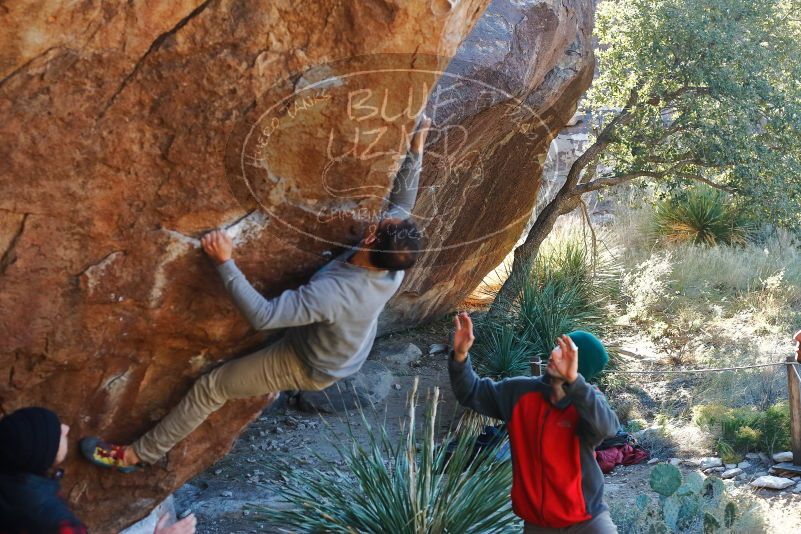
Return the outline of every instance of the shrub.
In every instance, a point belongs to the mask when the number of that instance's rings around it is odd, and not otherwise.
[[[776,450],[784,450],[790,447],[790,432],[789,408],[786,402],[780,402],[764,410],[759,410],[754,407],[742,407],[734,408],[718,404],[699,405],[694,408],[695,421],[715,432],[719,439],[719,450],[729,455],[731,450],[738,453],[760,450],[771,454]]]
[[[345,470],[334,462],[320,458],[328,468],[310,473],[289,462],[266,466],[287,480],[283,494],[291,507],[279,509],[251,505],[255,520],[268,521],[294,532],[437,534],[450,532],[483,533],[507,532],[519,525],[512,511],[509,496],[511,481],[511,461],[495,459],[503,443],[474,455],[475,437],[457,438],[449,434],[440,444],[436,439],[438,396],[437,388],[427,404],[421,444],[416,443],[417,432],[415,414],[417,382],[409,400],[409,426],[396,442],[389,437],[385,426],[372,427],[362,415],[362,423],[367,432],[358,438],[351,433],[347,449],[335,443]],[[449,451],[447,445],[452,442],[454,446]]]
[[[638,265],[634,269],[623,276],[622,287],[622,292],[627,304],[627,315],[636,320],[646,320],[656,312],[664,311],[670,303],[672,297],[669,290],[669,277],[673,272],[672,253],[656,253],[648,259]]]
[[[489,376],[500,377],[530,374],[522,369],[522,363],[546,359],[555,345],[558,336],[577,330],[584,330],[602,336],[610,322],[606,308],[619,295],[619,267],[607,253],[595,253],[582,233],[573,228],[557,230],[543,243],[532,267],[528,269],[529,273],[519,288],[513,302],[505,302],[499,308],[504,314],[487,314],[477,326],[475,360],[478,367]],[[610,350],[610,368],[616,355]]]
[[[740,211],[723,192],[707,187],[696,187],[662,201],[656,205],[654,230],[658,237],[672,243],[689,243],[712,246],[719,244],[736,245],[743,245],[747,243],[752,232],[751,227],[743,218]]]

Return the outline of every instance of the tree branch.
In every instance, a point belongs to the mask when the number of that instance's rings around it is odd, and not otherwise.
[[[686,173],[677,173],[676,175],[683,178],[692,180],[700,182],[705,184],[711,187],[730,194],[737,194],[737,189],[732,187],[717,183],[702,176]]]
[[[670,174],[683,178],[701,182],[714,188],[730,194],[737,194],[737,189],[713,181],[702,176],[690,173],[682,172],[677,172],[676,169],[679,165],[678,164],[665,171],[657,172],[658,171],[639,170],[628,173],[601,178],[595,180],[589,183],[578,185],[575,189],[578,194],[583,194],[621,184],[636,178],[650,177],[656,179],[661,179]],[[683,164],[687,162],[679,162]]]
[[[597,137],[594,143],[577,158],[571,166],[564,184],[557,195],[568,196],[574,194],[576,186],[581,176],[581,172],[591,163],[597,160],[602,151],[610,144],[613,134],[617,128],[626,124],[633,119],[632,108],[637,104],[639,96],[639,90],[642,84],[637,84],[630,92],[626,103],[619,114],[604,127]]]

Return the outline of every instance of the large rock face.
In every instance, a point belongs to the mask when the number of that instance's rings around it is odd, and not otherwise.
[[[548,154],[549,143],[573,116],[580,96],[590,85],[594,69],[592,35],[595,1],[586,0],[536,0],[526,1],[494,0],[462,45],[429,101],[428,111],[438,128],[459,132],[444,139],[457,148],[444,148],[435,138],[428,152],[449,154],[440,160],[429,157],[424,171],[423,186],[415,211],[425,227],[429,251],[407,278],[384,318],[386,328],[413,323],[453,308],[508,254],[526,226],[537,198],[544,164],[556,175],[572,162],[560,160],[558,150]]]
[[[462,76],[472,83],[447,89],[454,95],[428,104],[440,132],[433,136],[417,212],[429,249],[386,315],[395,326],[412,324],[453,307],[512,246],[535,201],[541,164],[550,137],[566,122],[592,74],[589,38],[593,5],[590,1],[495,2],[471,35],[489,0],[300,2],[247,0],[82,2],[20,0],[0,6],[0,374],[0,408],[7,412],[32,403],[55,409],[72,428],[71,437],[99,433],[126,442],[151,427],[183,394],[196,376],[260,342],[230,303],[211,266],[197,247],[200,234],[221,225],[236,237],[238,263],[259,289],[270,296],[300,283],[344,245],[355,243],[387,192],[414,117],[462,41],[461,59],[442,80]],[[259,414],[264,399],[230,402],[156,467],[128,476],[93,469],[71,452],[63,492],[95,532],[112,532],[145,514],[173,489],[227,451],[241,428]],[[482,80],[507,96],[483,99],[475,84]]]

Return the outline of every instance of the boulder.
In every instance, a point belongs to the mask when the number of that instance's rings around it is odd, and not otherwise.
[[[778,490],[782,490],[794,485],[795,485],[794,481],[786,478],[767,475],[758,478],[751,482],[751,486],[757,488],[761,488]]]
[[[772,456],[773,461],[777,463],[789,462],[793,462],[793,455],[792,451],[785,451],[783,452],[774,453]]]
[[[368,409],[386,398],[394,382],[394,377],[387,367],[381,362],[367,360],[359,372],[330,386],[324,390],[312,392],[300,392],[298,400],[299,408],[306,411],[331,413],[359,408]]]
[[[268,341],[264,334],[253,332],[236,310],[198,245],[201,234],[222,226],[235,238],[237,262],[256,288],[270,298],[301,283],[346,246],[356,244],[388,192],[416,112],[425,105],[436,122],[425,159],[421,194],[415,212],[427,249],[381,320],[384,331],[411,326],[452,308],[509,252],[527,221],[537,197],[542,166],[551,138],[569,121],[594,72],[591,35],[595,2],[588,0],[496,0],[481,19],[489,0],[378,2],[325,0],[311,10],[290,1],[71,2],[19,0],[0,9],[0,304],[0,409],[6,412],[28,404],[52,407],[72,429],[72,438],[96,433],[125,443],[144,433],[176,403],[199,375]],[[99,470],[81,461],[72,447],[62,493],[94,532],[118,531],[144,516],[177,487],[227,452],[241,430],[265,408],[265,398],[230,402],[153,468],[131,475]]]
[[[408,367],[410,363],[418,360],[422,355],[421,349],[412,343],[382,343],[378,341],[369,358],[396,367]]]
[[[720,475],[722,479],[728,479],[736,477],[744,472],[743,471],[743,470],[739,468],[735,467],[735,468],[728,469],[724,471]]]
[[[700,469],[704,470],[712,468],[716,468],[723,467],[723,463],[721,459],[717,457],[705,457],[700,459],[699,464]]]
[[[595,3],[583,0],[494,0],[461,46],[433,93],[427,110],[441,130],[452,135],[433,135],[428,147],[430,156],[423,170],[422,186],[415,213],[419,221],[427,221],[425,235],[427,252],[420,259],[383,316],[381,326],[384,331],[391,331],[452,310],[506,257],[526,227],[541,191],[543,167],[564,167],[568,162],[548,152],[551,141],[575,114],[577,101],[592,81],[594,66],[591,35]]]

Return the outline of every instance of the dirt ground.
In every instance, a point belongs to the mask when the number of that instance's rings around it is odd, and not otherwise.
[[[193,512],[198,516],[198,532],[205,534],[223,534],[282,531],[279,525],[269,525],[256,520],[246,505],[286,506],[281,499],[283,480],[271,468],[277,459],[290,457],[297,465],[310,470],[320,467],[321,463],[316,456],[336,461],[339,457],[333,444],[347,436],[349,420],[357,435],[364,424],[358,412],[322,415],[305,412],[298,409],[291,396],[284,394],[279,402],[268,410],[244,432],[228,455],[185,485],[175,495],[178,514]],[[392,432],[398,432],[407,412],[407,399],[415,378],[419,377],[419,391],[424,392],[439,386],[442,396],[440,424],[443,432],[456,423],[460,410],[449,389],[445,355],[428,355],[429,344],[445,342],[449,331],[449,321],[440,321],[423,328],[378,340],[378,344],[412,342],[423,351],[422,359],[406,367],[388,365],[394,376],[394,383],[389,395],[381,406],[365,409],[365,417],[370,424],[386,421]],[[766,524],[764,532],[775,533],[801,532],[801,494],[751,489],[744,480],[732,488],[736,495],[753,498]],[[633,503],[637,495],[650,491],[648,484],[651,465],[638,465],[618,468],[606,478],[606,497],[609,504]],[[672,456],[684,458],[711,455],[707,445],[688,429],[673,432],[673,441],[654,443],[653,455],[665,460]],[[680,394],[685,385],[681,380],[651,380],[638,395],[641,404],[656,403],[660,396]],[[681,466],[686,473],[690,468]]]

